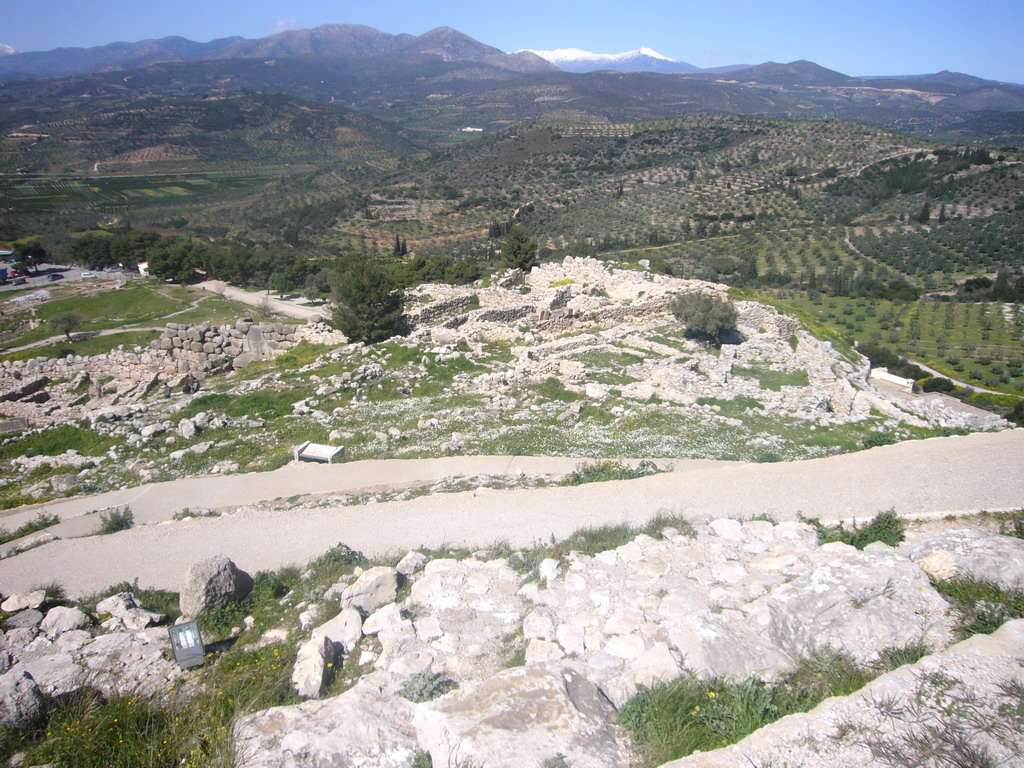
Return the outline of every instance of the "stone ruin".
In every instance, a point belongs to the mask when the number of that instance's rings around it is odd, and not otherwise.
[[[91,416],[99,410],[136,403],[146,394],[161,386],[179,388],[194,380],[201,381],[210,375],[242,368],[256,360],[267,360],[305,340],[315,343],[344,344],[345,337],[317,318],[305,325],[274,323],[256,323],[250,318],[244,318],[231,325],[220,325],[168,323],[161,336],[146,347],[127,350],[122,347],[101,355],[58,358],[39,357],[21,361],[3,361],[0,365],[0,412],[7,416],[25,418],[38,425]]]
[[[635,380],[620,387],[622,397],[639,401],[658,399],[696,410],[707,409],[701,401],[756,398],[764,415],[790,416],[825,425],[865,420],[875,413],[908,425],[976,429],[998,428],[1006,423],[995,414],[969,413],[921,399],[896,400],[870,383],[867,359],[848,360],[828,343],[800,329],[799,321],[757,301],[737,301],[739,341],[714,350],[699,341],[687,341],[682,349],[651,339],[658,327],[675,322],[669,305],[678,293],[695,292],[725,298],[728,286],[628,269],[614,269],[596,259],[567,257],[562,262],[535,267],[528,275],[514,271],[490,287],[474,286],[422,285],[407,293],[407,307],[414,324],[412,339],[421,344],[452,347],[458,343],[509,342],[516,358],[506,371],[482,374],[467,389],[505,399],[518,385],[539,383],[552,376],[595,403],[608,398],[611,387],[588,379],[588,366],[576,358],[589,353],[626,352],[643,360],[621,371]],[[785,373],[805,372],[808,382],[802,386],[783,386],[777,391],[762,388],[754,377],[744,376],[751,367]],[[468,309],[474,294],[480,308]]]

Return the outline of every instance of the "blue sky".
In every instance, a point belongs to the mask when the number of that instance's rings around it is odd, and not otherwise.
[[[485,0],[303,0],[170,0],[0,0],[0,41],[22,50],[44,50],[66,46],[88,46],[172,35],[203,41],[234,34],[252,38],[291,28],[306,28],[325,23],[359,23],[389,32],[418,34],[437,26],[447,25],[504,50],[576,47],[610,53],[647,46],[669,56],[701,66],[808,59],[848,74],[915,74],[950,69],[989,78],[1024,83],[1024,58],[1019,41],[1024,25],[1024,0],[865,0],[848,4],[833,0],[637,0],[627,3],[608,0],[519,0],[513,3],[492,3]]]

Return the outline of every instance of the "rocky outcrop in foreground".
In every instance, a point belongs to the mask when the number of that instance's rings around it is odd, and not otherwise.
[[[979,635],[878,678],[856,694],[827,700],[808,713],[791,715],[765,727],[733,746],[667,763],[661,768],[733,768],[747,765],[816,768],[823,766],[1021,766],[1024,760],[1024,620],[1011,621],[991,635]]]
[[[646,535],[594,557],[572,554],[566,561],[544,560],[526,577],[502,559],[436,560],[402,570],[413,585],[406,600],[375,605],[364,621],[353,607],[356,596],[393,593],[385,569],[371,569],[351,583],[341,581],[327,592],[341,613],[313,632],[294,679],[304,696],[320,695],[329,665],[373,669],[341,696],[255,713],[236,724],[236,749],[243,768],[321,765],[407,768],[427,752],[435,765],[541,766],[561,755],[567,765],[625,767],[631,764],[630,743],[616,721],[617,709],[639,689],[689,673],[705,678],[773,679],[816,650],[835,649],[866,665],[877,660],[885,649],[923,642],[940,654],[883,677],[855,697],[826,701],[807,717],[825,718],[833,731],[848,717],[849,751],[824,761],[808,747],[799,765],[872,765],[857,738],[886,716],[891,737],[909,744],[916,729],[941,716],[947,732],[961,731],[962,742],[998,755],[1009,754],[999,735],[1013,726],[996,693],[1023,684],[1024,622],[1011,623],[996,639],[978,639],[951,647],[953,614],[917,561],[947,551],[968,572],[996,551],[1024,563],[1024,542],[992,534],[945,533],[898,550],[876,542],[861,551],[840,543],[818,546],[813,529],[802,523],[718,520],[689,533],[667,528],[659,540]],[[972,685],[991,694],[978,710],[931,709],[923,686],[947,686],[939,696],[968,696]],[[759,746],[766,766],[790,747]],[[738,753],[733,759],[694,765],[746,765],[750,760]],[[782,728],[779,744],[807,728],[785,730],[786,719],[771,728]],[[518,650],[526,664],[508,668]],[[895,710],[881,707],[879,701],[894,701]],[[936,677],[948,667],[949,681]],[[371,587],[387,581],[386,591]]]

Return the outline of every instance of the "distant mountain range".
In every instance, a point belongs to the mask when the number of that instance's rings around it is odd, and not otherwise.
[[[59,76],[129,70],[159,64],[238,59],[273,59],[303,56],[348,60],[355,60],[384,55],[401,57],[436,56],[445,61],[479,61],[515,71],[555,71],[554,66],[529,53],[507,54],[448,27],[439,27],[418,36],[405,34],[393,35],[365,26],[345,24],[326,24],[313,29],[289,31],[258,39],[228,37],[202,43],[175,36],[130,43],[118,42],[91,48],[59,48],[51,51],[16,53],[12,48],[9,55],[0,57],[0,76],[17,77]]]
[[[618,122],[654,119],[704,112],[725,112],[784,118],[831,118],[868,122],[924,136],[1008,144],[1024,144],[1024,87],[947,71],[913,76],[851,77],[806,60],[701,69],[646,48],[619,54],[596,54],[575,49],[505,53],[446,26],[419,35],[391,34],[359,25],[333,24],[251,40],[233,37],[200,43],[177,37],[84,48],[0,55],[0,132],[76,110],[94,110],[105,104],[124,110],[123,99],[147,94],[192,99],[249,91],[275,93],[353,108],[413,132],[429,145],[468,125],[494,131],[524,121],[571,122]]]

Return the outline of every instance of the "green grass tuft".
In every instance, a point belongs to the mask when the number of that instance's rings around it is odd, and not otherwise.
[[[818,535],[818,544],[825,544],[837,541],[852,545],[858,549],[864,549],[868,544],[879,541],[891,546],[896,546],[905,539],[906,522],[891,509],[879,514],[863,527],[854,526],[850,531],[841,522],[831,526],[826,525],[816,518],[802,518],[804,522],[808,523],[816,528]]]

